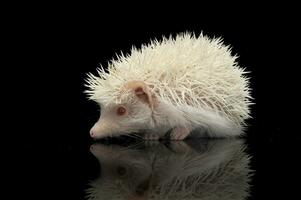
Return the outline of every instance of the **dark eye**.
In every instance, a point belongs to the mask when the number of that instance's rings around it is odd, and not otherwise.
[[[126,175],[127,171],[127,169],[126,168],[122,166],[118,166],[116,170],[118,174],[118,175],[122,176]]]
[[[117,108],[117,114],[120,115],[120,116],[125,114],[126,112],[126,108],[122,106],[121,106]]]

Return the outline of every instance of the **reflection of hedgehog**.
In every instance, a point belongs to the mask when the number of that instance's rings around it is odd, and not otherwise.
[[[172,143],[166,148],[163,144],[159,143],[155,146],[136,149],[127,149],[116,146],[108,146],[97,144],[92,146],[91,151],[99,161],[101,168],[101,176],[90,183],[87,198],[92,200],[111,199],[133,199],[137,200],[148,199],[194,199],[213,200],[217,199],[232,200],[243,200],[248,196],[249,190],[250,173],[249,164],[249,157],[244,151],[244,146],[242,140],[214,140],[207,143],[201,152],[195,150],[183,142],[178,142]]]
[[[163,137],[166,132],[171,129],[171,139],[184,139],[192,130],[200,128],[206,131],[207,136],[214,137],[236,136],[240,134],[244,125],[244,120],[249,117],[249,110],[250,98],[248,84],[248,80],[244,75],[245,71],[236,64],[236,56],[231,56],[230,48],[222,44],[221,39],[210,39],[204,35],[197,36],[190,34],[182,34],[174,38],[164,39],[160,42],[156,40],[138,50],[133,48],[130,55],[122,55],[110,63],[107,71],[101,67],[98,71],[99,77],[90,74],[87,82],[89,98],[98,102],[101,107],[101,118],[90,131],[92,137],[99,138],[142,131],[146,133],[144,138],[155,139]]]

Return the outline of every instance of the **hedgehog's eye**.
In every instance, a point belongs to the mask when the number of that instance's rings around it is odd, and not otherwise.
[[[121,116],[125,114],[126,112],[126,108],[122,106],[119,106],[117,109],[117,115]]]
[[[118,166],[116,170],[118,175],[122,177],[122,176],[126,175],[127,171],[127,169],[126,168],[122,166]]]

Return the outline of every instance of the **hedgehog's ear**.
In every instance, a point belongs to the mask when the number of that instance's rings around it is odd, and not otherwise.
[[[127,83],[127,87],[129,87],[139,99],[140,100],[145,103],[147,103],[150,107],[152,110],[154,106],[154,98],[149,89],[149,88],[144,82],[140,81],[132,81]]]
[[[151,95],[147,87],[139,86],[135,88],[134,89],[135,95],[142,101],[151,105],[152,103]]]

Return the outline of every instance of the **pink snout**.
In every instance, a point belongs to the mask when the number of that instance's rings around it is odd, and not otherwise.
[[[113,133],[115,129],[116,130],[115,126],[110,122],[109,121],[99,120],[99,121],[95,123],[93,127],[91,128],[90,132],[90,136],[94,139],[98,139],[106,137],[112,134],[112,131]]]
[[[90,131],[90,135],[93,139],[95,135],[92,129]]]
[[[93,138],[95,138],[97,133],[97,131],[98,133],[100,128],[97,122],[91,129],[90,132],[90,136]]]

